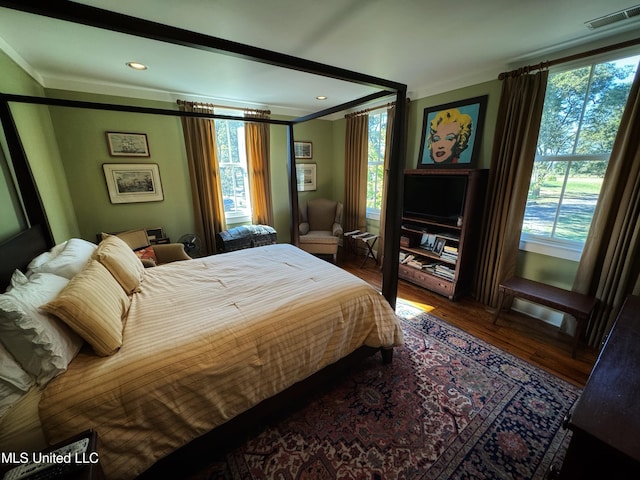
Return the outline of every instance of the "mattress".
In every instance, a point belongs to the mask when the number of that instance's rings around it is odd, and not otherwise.
[[[123,332],[123,347],[114,355],[105,358],[82,352],[69,366],[68,371],[57,377],[45,388],[40,405],[40,417],[48,442],[55,443],[92,427],[98,432],[100,461],[108,479],[132,479],[158,460],[190,441],[363,346],[390,347],[402,344],[402,332],[397,317],[384,298],[364,281],[295,247],[288,245],[270,245],[256,248],[169,264],[146,270],[140,293],[134,294]]]

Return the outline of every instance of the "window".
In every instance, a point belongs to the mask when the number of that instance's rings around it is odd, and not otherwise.
[[[635,56],[618,60],[602,62],[550,74],[548,81],[536,153],[522,229],[521,249],[575,260],[579,260],[589,229],[615,138],[640,56]]]
[[[379,220],[382,198],[384,175],[384,164],[387,116],[386,110],[381,112],[369,115],[368,128],[368,163],[367,186],[367,218]]]
[[[215,124],[217,148],[224,206],[226,220],[230,223],[237,223],[249,221],[251,217],[251,211],[244,130],[244,120],[224,120],[216,119]],[[216,109],[216,114],[227,115],[237,115],[237,112]]]

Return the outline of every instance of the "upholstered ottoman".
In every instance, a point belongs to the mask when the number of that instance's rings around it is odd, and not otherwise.
[[[216,247],[218,253],[227,252],[241,249],[257,247],[277,243],[277,235],[275,229],[266,225],[248,225],[237,227],[223,231],[216,235]]]

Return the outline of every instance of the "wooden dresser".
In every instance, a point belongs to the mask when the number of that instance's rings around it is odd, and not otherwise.
[[[567,423],[573,434],[560,474],[561,479],[609,479],[623,480],[640,478],[640,296],[630,296],[626,300],[580,397]]]

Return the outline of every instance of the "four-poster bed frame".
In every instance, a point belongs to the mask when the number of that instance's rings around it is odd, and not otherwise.
[[[232,56],[376,88],[381,91],[323,110],[288,121],[267,119],[251,120],[287,126],[288,156],[288,177],[290,208],[291,243],[298,243],[298,202],[294,147],[293,127],[297,124],[347,110],[380,98],[395,95],[396,110],[388,176],[386,214],[384,251],[382,293],[390,305],[395,309],[398,278],[398,261],[401,214],[401,197],[406,119],[406,85],[335,67],[274,52],[76,3],[30,0],[0,1],[0,6],[30,13],[169,43]],[[24,269],[31,258],[53,246],[54,241],[44,208],[10,108],[11,102],[172,116],[189,116],[207,118],[238,119],[232,116],[183,112],[172,110],[27,96],[0,92],[0,116],[12,164],[28,227],[12,241],[5,242],[0,260],[0,285],[4,290],[14,269]],[[151,478],[171,467],[173,459],[178,458],[178,468],[184,464],[185,455],[198,459],[201,448],[211,449],[214,445],[227,446],[234,433],[248,431],[259,420],[280,410],[284,406],[317,389],[319,383],[329,381],[346,365],[376,351],[369,347],[361,347],[352,354],[258,405],[192,442],[178,454],[162,459],[144,475]]]
[[[48,2],[44,0],[0,0],[0,6],[39,15],[210,52],[223,54],[270,65],[378,88],[379,92],[339,105],[288,121],[264,120],[268,123],[287,125],[291,243],[298,244],[298,203],[295,164],[293,127],[297,124],[347,110],[382,97],[396,95],[396,105],[387,188],[388,193],[385,214],[382,293],[391,306],[395,307],[397,292],[399,243],[401,220],[401,207],[400,196],[403,172],[405,119],[407,86],[403,84],[332,66],[174,27],[73,2]],[[212,118],[235,119],[225,115],[189,114],[179,111],[15,95],[0,93],[0,117],[7,141],[10,157],[24,204],[26,218],[30,225],[42,224],[49,245],[53,246],[53,237],[15,124],[9,106],[10,102],[26,103],[177,116],[191,115]]]

